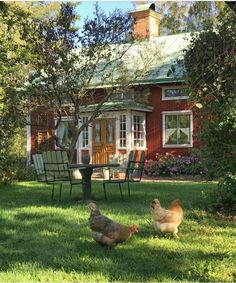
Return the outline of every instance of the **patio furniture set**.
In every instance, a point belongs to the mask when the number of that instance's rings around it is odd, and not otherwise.
[[[92,181],[91,179],[94,169],[101,168],[107,168],[109,171],[109,175],[108,179],[103,180],[103,187],[105,199],[107,200],[106,186],[110,184],[117,184],[119,187],[122,200],[124,199],[122,190],[122,186],[127,183],[128,187],[128,194],[130,197],[130,183],[141,182],[144,167],[145,151],[134,150],[130,152],[126,165],[123,178],[114,178],[114,168],[119,168],[120,164],[118,163],[96,164],[70,164],[66,151],[56,150],[58,151],[48,151],[41,154],[33,154],[33,161],[38,181],[52,185],[52,200],[54,197],[55,186],[58,185],[60,189],[59,194],[59,200],[61,200],[62,188],[64,184],[70,185],[70,197],[72,193],[73,186],[82,186],[82,201],[85,202],[91,201],[92,197]],[[73,173],[75,169],[79,169],[82,179],[76,179]]]

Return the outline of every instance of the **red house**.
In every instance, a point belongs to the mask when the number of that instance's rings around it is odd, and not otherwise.
[[[160,13],[156,12],[154,4],[140,5],[137,10],[131,13],[135,19],[134,34],[149,45],[152,44],[161,50],[162,58],[158,64],[151,66],[148,75],[136,86],[139,90],[142,98],[142,92],[149,92],[148,101],[142,102],[135,102],[131,95],[125,93],[115,102],[120,105],[103,112],[93,123],[90,127],[86,128],[80,136],[77,143],[75,158],[75,162],[81,162],[81,156],[88,152],[92,158],[92,162],[97,163],[107,162],[110,154],[123,154],[128,152],[133,149],[146,149],[146,159],[155,159],[157,153],[159,154],[172,153],[178,155],[188,155],[191,149],[198,146],[197,137],[197,122],[193,110],[193,106],[188,100],[189,93],[181,78],[182,72],[177,65],[177,75],[168,76],[168,72],[172,64],[183,55],[183,49],[187,47],[188,43],[189,34],[178,34],[166,36],[159,36]],[[28,137],[27,146],[29,160],[31,155],[39,151],[56,149],[55,143],[51,135],[51,128],[55,121],[53,117],[50,113],[39,113],[33,112],[30,117],[31,121],[31,127],[28,127]],[[57,130],[57,135],[66,146],[70,137],[69,117],[65,117],[60,124]],[[87,120],[90,114],[88,108],[83,114],[79,123]]]

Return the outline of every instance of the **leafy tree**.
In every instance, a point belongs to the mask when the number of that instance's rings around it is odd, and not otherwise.
[[[46,18],[53,17],[59,14],[60,10],[60,2],[54,1],[14,1],[10,3],[12,3],[17,7],[30,14],[31,17],[38,19],[42,19]]]
[[[14,139],[17,128],[24,125],[25,115],[23,109],[25,109],[25,102],[20,99],[17,90],[21,87],[27,73],[27,65],[29,64],[30,56],[25,42],[21,39],[23,34],[27,29],[27,21],[28,13],[12,4],[8,4],[4,2],[0,2],[0,181],[7,182],[16,176],[16,163],[20,164],[16,158],[12,153],[12,149],[15,139]]]
[[[54,3],[19,1],[14,2],[0,2],[0,79],[1,83],[0,88],[0,119],[1,123],[0,136],[1,150],[9,151],[10,142],[13,138],[14,134],[18,127],[23,127],[27,122],[28,106],[26,101],[22,100],[18,92],[18,91],[22,86],[28,74],[32,59],[32,55],[29,50],[27,43],[24,39],[25,35],[29,32],[31,23],[29,19],[34,18],[38,19],[48,17],[51,15],[55,16],[59,11],[60,3]]]
[[[1,29],[0,34],[0,79],[1,83],[0,88],[0,116],[1,124],[0,135],[1,149],[5,149],[7,139],[14,134],[14,129],[21,124],[22,119],[20,119],[22,112],[20,111],[21,107],[24,107],[24,101],[21,101],[17,95],[17,88],[21,87],[27,73],[27,66],[30,59],[30,55],[27,51],[25,42],[21,38],[22,33],[24,33],[27,26],[25,18],[29,15],[21,9],[13,5],[9,5],[1,2],[0,9],[0,25]]]
[[[199,115],[201,123],[201,137],[204,144],[202,151],[205,158],[208,162],[208,170],[218,176],[224,176],[230,174],[235,174],[236,162],[236,99],[235,95],[236,91],[236,80],[235,82],[236,71],[235,67],[236,61],[236,19],[235,15],[232,11],[228,11],[219,18],[219,23],[216,28],[208,27],[203,32],[193,35],[189,46],[186,51],[183,63],[186,70],[185,79],[192,93],[192,99],[203,107],[199,110]]]
[[[45,105],[48,110],[54,113],[54,117],[57,117],[57,122],[53,132],[57,144],[60,148],[64,148],[56,134],[56,130],[61,120],[62,116],[68,115],[72,119],[71,124],[73,135],[69,150],[71,161],[73,155],[77,140],[84,127],[88,126],[95,118],[99,116],[104,109],[104,105],[108,100],[112,100],[114,94],[120,94],[130,89],[132,84],[136,79],[144,74],[151,62],[154,63],[161,56],[157,57],[158,50],[155,52],[141,52],[137,45],[136,53],[139,54],[140,62],[138,62],[136,70],[130,70],[127,61],[133,61],[132,54],[128,53],[133,43],[131,32],[133,22],[132,19],[118,10],[116,10],[108,16],[96,5],[93,19],[86,20],[82,31],[78,31],[75,24],[76,16],[74,5],[70,3],[62,3],[60,14],[56,17],[32,22],[33,32],[28,39],[32,52],[35,56],[33,70],[30,75],[25,98],[31,100],[35,106]],[[89,104],[93,104],[94,108],[88,121],[78,128],[78,124],[81,114],[81,108]],[[97,84],[101,87],[100,93],[94,89]],[[65,102],[69,104],[69,107],[64,107]],[[153,54],[151,58],[149,54]]]

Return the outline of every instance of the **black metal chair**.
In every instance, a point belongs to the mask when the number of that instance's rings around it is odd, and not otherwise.
[[[65,151],[50,151],[43,153],[43,162],[44,166],[45,178],[46,183],[52,185],[52,200],[54,196],[54,193],[55,185],[60,185],[60,191],[59,200],[61,200],[61,196],[63,184],[69,184],[70,186],[70,197],[72,194],[72,189],[74,185],[82,184],[82,180],[80,180],[73,178],[73,176],[72,172],[69,167],[69,164],[67,154]]]
[[[103,186],[105,199],[107,200],[106,185],[111,184],[118,184],[119,187],[122,200],[123,200],[122,184],[126,184],[127,182],[128,188],[128,194],[130,198],[130,183],[140,182],[142,178],[144,167],[145,155],[145,151],[143,150],[134,150],[130,152],[126,169],[125,170],[125,177],[122,179],[116,179],[112,178],[111,174],[109,174],[109,179],[103,181]]]

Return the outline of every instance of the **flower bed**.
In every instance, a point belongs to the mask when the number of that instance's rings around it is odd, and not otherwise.
[[[157,154],[156,156],[157,160],[153,161],[154,160],[147,160],[145,164],[144,171],[146,175],[155,177],[156,176],[168,176],[184,174],[185,175],[200,175],[205,173],[204,170],[203,166],[200,160],[194,156],[175,156],[167,153],[166,155],[161,155]]]

